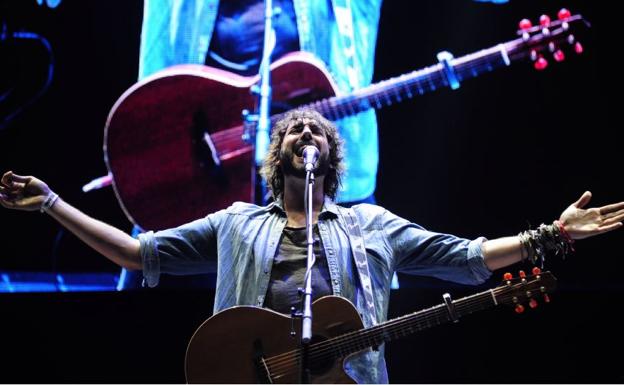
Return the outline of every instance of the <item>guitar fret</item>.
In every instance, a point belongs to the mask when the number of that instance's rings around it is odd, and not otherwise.
[[[412,98],[413,96],[410,88],[405,80],[406,75],[402,75],[400,78],[402,84],[401,84],[405,91],[408,97],[408,98]]]
[[[392,89],[394,91],[394,95],[398,103],[402,102],[402,96],[401,98],[400,88],[397,87]]]
[[[323,110],[323,116],[325,116],[329,119],[331,120],[335,120],[336,118],[333,110],[330,105],[328,100],[327,99],[320,101],[320,109]]]
[[[354,115],[358,112],[355,107],[352,101],[350,100],[347,102],[347,106],[352,115]]]
[[[389,90],[384,90],[382,93],[382,94],[386,100],[386,104],[389,105],[393,104],[392,103],[392,100],[388,91]]]

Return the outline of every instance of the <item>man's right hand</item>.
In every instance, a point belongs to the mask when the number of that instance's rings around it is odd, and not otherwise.
[[[14,174],[12,171],[7,171],[2,177],[0,183],[0,204],[7,208],[28,211],[32,211],[39,210],[46,198],[51,192],[50,188],[42,181],[32,176],[22,176]]]

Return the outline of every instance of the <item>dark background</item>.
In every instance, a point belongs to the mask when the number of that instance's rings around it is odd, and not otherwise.
[[[583,39],[585,52],[538,72],[524,61],[465,82],[457,91],[443,89],[379,111],[381,161],[376,198],[381,205],[430,229],[472,238],[482,235],[491,238],[513,234],[554,219],[586,190],[594,192],[593,206],[622,200],[619,112],[620,70],[616,56],[620,46],[617,15],[606,2],[513,0],[504,6],[466,1],[385,1],[377,48],[376,81],[434,64],[437,51],[448,50],[458,57],[514,38],[518,20],[525,17],[535,20],[544,11],[553,15],[563,6],[584,15],[593,25]],[[510,309],[498,309],[469,316],[456,325],[441,326],[387,346],[391,382],[624,382],[621,354],[623,338],[618,315],[623,304],[621,231],[576,243],[576,253],[564,261],[553,259],[546,262],[560,283],[551,304],[518,316]],[[111,106],[136,79],[142,3],[138,1],[65,1],[55,10],[38,7],[35,1],[0,0],[0,17],[5,33],[23,29],[45,35],[54,51],[55,73],[49,90],[0,132],[0,169],[41,177],[66,200],[89,214],[130,232],[131,227],[110,188],[83,194],[80,186],[106,173],[102,150],[103,125]],[[186,344],[197,325],[211,314],[213,290],[161,288],[117,293],[29,293],[0,295],[0,380],[8,382],[184,382],[183,359]],[[66,233],[52,252],[60,227],[45,215],[1,210],[0,271],[117,272],[118,268]],[[30,96],[45,79],[48,58],[40,43],[4,40],[0,44],[0,83],[3,91],[15,85],[16,91],[0,105],[2,115]],[[402,288],[392,294],[391,317],[439,303],[445,290],[455,298],[497,285],[502,270],[481,288],[469,288],[401,275]]]

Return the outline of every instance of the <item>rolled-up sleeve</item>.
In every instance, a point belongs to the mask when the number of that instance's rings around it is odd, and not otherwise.
[[[148,287],[154,287],[158,285],[160,273],[160,267],[157,250],[155,246],[154,232],[152,231],[137,235],[140,243],[140,254],[142,259],[143,273],[144,280]]]
[[[433,232],[426,230],[420,226],[410,222],[387,211],[384,215],[384,228],[387,240],[394,256],[395,270],[417,275],[428,276],[463,284],[481,284],[491,276],[491,272],[485,264],[481,246],[486,239],[482,237],[472,240],[458,237],[453,235]]]
[[[154,287],[158,284],[160,273],[166,273],[179,275],[192,274],[198,274],[216,271],[217,257],[216,239],[218,226],[215,226],[216,214],[212,214],[207,217],[189,223],[176,228],[155,232],[150,231],[139,235],[140,249],[143,267],[143,276],[148,287]]]

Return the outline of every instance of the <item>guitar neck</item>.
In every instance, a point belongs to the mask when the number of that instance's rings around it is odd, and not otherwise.
[[[337,120],[373,108],[377,109],[420,95],[451,85],[447,75],[447,70],[441,62],[434,65],[374,84],[358,90],[348,95],[334,97],[318,101],[307,106],[317,111],[332,120]],[[558,43],[565,39],[565,30],[562,26],[552,30],[548,35],[538,34],[525,39],[521,37],[489,48],[457,58],[451,59],[448,63],[458,83],[466,79],[473,78],[501,67],[508,66],[513,62],[529,56],[532,50],[540,51],[550,43]],[[569,23],[581,21],[582,17],[577,15],[567,19]]]
[[[365,87],[345,96],[338,96],[315,102],[309,106],[332,120],[337,120],[372,108],[379,109],[441,88],[448,87],[449,83],[443,65],[439,63],[434,65],[418,70]],[[451,62],[456,78],[460,82],[468,78],[476,77],[483,73],[492,71],[493,69],[508,65],[507,54],[503,45],[495,47],[452,60]]]
[[[429,328],[453,321],[446,304],[442,304],[394,319],[373,327],[352,332],[321,343],[327,348],[329,343],[341,358],[370,347],[375,347],[385,342],[401,338]],[[456,318],[481,310],[497,306],[496,294],[493,290],[489,290],[453,301],[452,301]],[[312,345],[311,352],[315,349]]]

